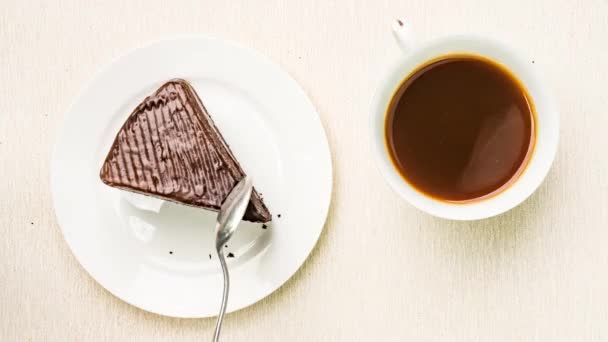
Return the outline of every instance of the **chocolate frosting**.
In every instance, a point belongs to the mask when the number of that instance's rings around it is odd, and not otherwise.
[[[229,193],[245,174],[203,105],[200,99],[188,82],[180,79],[174,79],[164,84],[152,95],[148,97],[133,111],[119,131],[100,171],[100,178],[107,185],[164,199],[175,202],[217,211]],[[244,219],[253,222],[269,222],[272,216],[254,188]]]

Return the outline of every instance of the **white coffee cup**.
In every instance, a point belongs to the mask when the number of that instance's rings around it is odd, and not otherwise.
[[[557,150],[559,135],[559,114],[547,87],[542,82],[531,61],[521,58],[513,49],[499,42],[486,38],[470,35],[462,35],[450,36],[431,41],[425,44],[415,44],[411,30],[398,19],[393,26],[393,33],[398,43],[403,49],[403,58],[391,68],[377,90],[371,105],[371,126],[372,150],[380,171],[390,186],[402,197],[418,209],[438,217],[456,220],[473,220],[491,217],[509,210],[521,203],[537,189],[549,171]],[[420,66],[440,56],[465,53],[484,56],[505,66],[521,81],[530,97],[535,109],[536,139],[534,149],[522,174],[505,190],[488,198],[462,203],[453,203],[435,199],[420,192],[404,180],[391,161],[385,141],[385,124],[388,107],[393,95],[404,79]]]

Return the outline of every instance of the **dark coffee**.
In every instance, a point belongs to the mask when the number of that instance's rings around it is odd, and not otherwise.
[[[464,202],[488,197],[501,191],[518,178],[525,167],[533,149],[535,137],[535,128],[533,104],[522,84],[504,67],[484,57],[469,55],[450,55],[430,62],[420,67],[406,78],[394,94],[388,109],[386,124],[386,143],[393,163],[405,180],[421,192],[431,197],[450,202]]]

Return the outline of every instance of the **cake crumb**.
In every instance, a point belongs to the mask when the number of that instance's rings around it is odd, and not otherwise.
[[[213,258],[212,257],[211,253],[210,255],[209,253],[209,259]]]
[[[235,257],[233,253],[229,252],[231,253],[228,253],[227,257],[230,258],[234,258]]]
[[[278,214],[277,217],[280,218],[281,218],[281,214]]]
[[[267,229],[267,225],[265,224],[263,224],[262,227],[262,229]]]
[[[173,251],[169,251],[169,254],[173,254]]]

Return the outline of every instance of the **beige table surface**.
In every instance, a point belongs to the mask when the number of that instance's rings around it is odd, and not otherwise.
[[[160,38],[187,33],[200,33],[239,42],[261,51],[293,75],[317,106],[331,145],[335,179],[333,201],[326,227],[314,252],[300,271],[281,289],[255,305],[228,316],[224,341],[608,341],[608,3],[604,0],[532,0],[272,1],[82,1],[78,0],[34,1],[0,0],[0,341],[208,341],[212,333],[213,319],[188,320],[167,318],[144,312],[117,299],[92,280],[73,257],[54,218],[49,189],[49,155],[67,106],[98,69],[125,51]],[[367,136],[369,102],[382,73],[400,54],[389,33],[390,21],[397,16],[408,19],[423,40],[456,32],[475,32],[499,38],[523,50],[552,86],[561,112],[561,141],[556,161],[544,184],[527,202],[504,215],[479,222],[461,223],[436,219],[418,211],[402,201],[385,185],[372,163]]]

